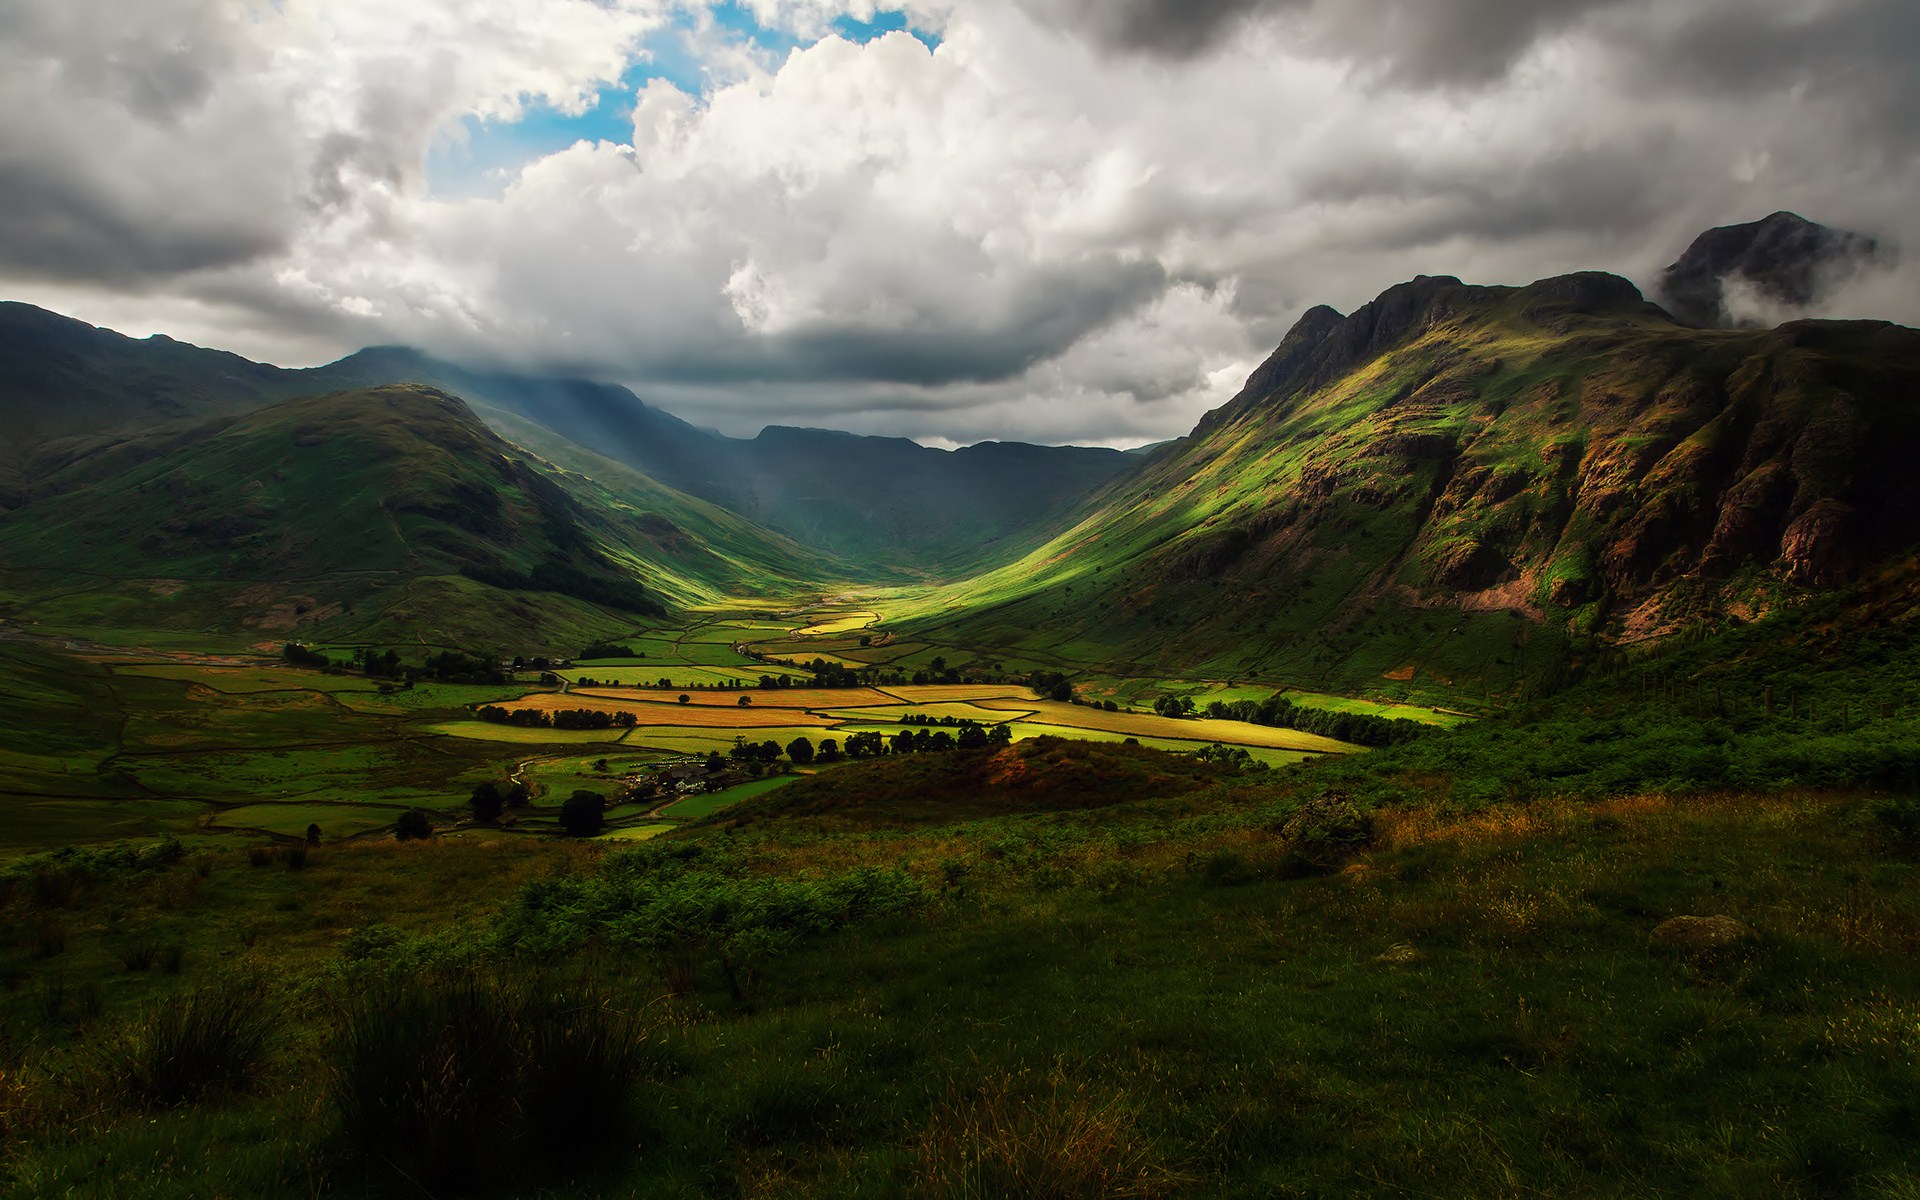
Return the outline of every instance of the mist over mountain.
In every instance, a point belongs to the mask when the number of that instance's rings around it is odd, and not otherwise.
[[[1848,231],[1829,228],[1783,210],[1754,223],[1714,228],[1700,235],[1661,276],[1662,299],[1673,314],[1689,324],[1723,328],[1761,328],[1800,316],[1815,315],[1842,288],[1864,275],[1889,272],[1897,263],[1896,253],[1873,238]]]

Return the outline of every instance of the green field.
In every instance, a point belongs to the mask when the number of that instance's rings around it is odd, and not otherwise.
[[[664,808],[661,815],[678,820],[696,820],[738,803],[766,793],[793,782],[795,776],[783,775],[757,780],[710,794],[693,796],[678,801]]]
[[[1022,684],[889,684],[883,692],[836,689],[756,689],[740,694],[693,688],[696,706],[631,704],[622,689],[677,675],[676,687],[781,674],[800,680],[806,672],[765,666],[730,649],[741,641],[776,646],[797,626],[869,621],[880,610],[864,609],[773,618],[713,613],[680,625],[633,631],[622,639],[640,658],[586,661],[563,673],[615,686],[577,701],[517,684],[477,685],[421,681],[407,686],[293,667],[226,647],[62,649],[31,641],[0,642],[0,716],[22,735],[0,747],[0,783],[34,818],[0,839],[15,854],[70,842],[172,833],[198,836],[299,835],[316,822],[329,839],[383,828],[403,808],[420,807],[457,819],[475,783],[510,778],[523,764],[541,796],[616,788],[620,772],[663,755],[727,754],[741,738],[785,746],[801,736],[816,744],[867,730],[892,738],[910,716],[1008,725],[1017,737],[1066,736],[1108,743],[1131,735],[1150,745],[1191,753],[1217,739],[1242,746],[1270,766],[1298,761],[1305,746],[1345,749],[1290,732],[1230,723],[1184,722],[1040,702]],[[482,704],[633,709],[645,724],[602,731],[528,728],[477,721],[470,714]],[[989,659],[966,648],[904,642],[861,650],[846,636],[822,636],[845,661],[898,662],[896,681],[938,659],[949,669]],[[540,800],[522,828],[551,829],[550,800]],[[1121,680],[1118,688],[1143,696],[1160,684],[1153,680]],[[621,765],[603,775],[589,765],[611,753]],[[739,694],[751,696],[752,710],[738,709]]]

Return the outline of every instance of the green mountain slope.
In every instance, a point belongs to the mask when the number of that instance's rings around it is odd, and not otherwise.
[[[835,431],[771,426],[752,439],[730,438],[699,428],[642,401],[626,388],[588,381],[475,371],[403,348],[380,346],[304,374],[314,390],[411,380],[443,387],[470,399],[493,422],[516,416],[681,491],[708,500],[842,560],[868,576],[899,578],[958,573],[1059,520],[1100,486],[1132,469],[1138,461],[1111,449],[989,442],[950,452],[929,448],[907,439],[865,436]]]
[[[0,557],[10,589],[37,602],[16,606],[15,619],[89,619],[126,628],[291,633],[334,640],[435,640],[489,645],[547,637],[574,642],[573,630],[625,629],[674,600],[738,577],[738,570],[667,519],[629,507],[585,505],[524,453],[489,431],[459,399],[428,387],[398,386],[306,398],[116,444],[46,480],[49,494],[0,518]]]
[[[625,387],[573,378],[470,369],[400,347],[374,347],[321,367],[289,371],[161,337],[133,339],[24,304],[0,303],[0,426],[12,435],[0,446],[0,509],[15,507],[45,493],[47,477],[89,457],[100,467],[102,449],[131,436],[244,411],[281,400],[400,383],[428,384],[460,396],[498,429],[541,430],[543,446],[566,441],[677,491],[719,506],[808,546],[801,559],[832,555],[866,575],[903,579],[958,572],[1070,511],[1101,484],[1131,469],[1138,460],[1108,449],[991,443],[947,453],[904,440],[774,426],[752,440],[721,436],[646,404]]]
[[[203,349],[161,337],[136,340],[25,304],[0,301],[0,425],[8,435],[0,440],[0,510],[17,505],[32,478],[98,446],[101,435],[241,411],[273,397],[284,371],[223,352]]]
[[[911,617],[954,638],[1053,650],[1074,659],[1205,670],[1225,677],[1279,675],[1347,688],[1436,687],[1500,694],[1558,668],[1572,640],[1593,634],[1640,639],[1707,618],[1756,614],[1808,593],[1904,570],[1920,534],[1920,490],[1908,465],[1920,448],[1920,332],[1877,322],[1798,322],[1767,332],[1684,329],[1617,277],[1586,273],[1515,288],[1470,287],[1450,278],[1424,278],[1392,289],[1348,318],[1324,307],[1308,313],[1236,399],[1093,501],[1081,522],[1022,558],[950,592],[908,598]]]

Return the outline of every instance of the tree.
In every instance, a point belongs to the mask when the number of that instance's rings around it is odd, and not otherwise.
[[[737,705],[743,707],[750,706],[752,702],[752,696],[743,693],[737,700]]]
[[[691,697],[687,694],[682,693],[677,698],[677,703],[684,705],[690,703]]]
[[[498,784],[488,780],[476,786],[470,796],[469,804],[476,822],[490,823],[498,820],[504,811],[505,798]]]
[[[516,782],[511,784],[506,793],[505,798],[508,806],[514,808],[522,808],[527,806],[530,802],[531,797],[530,790],[525,782]]]
[[[564,831],[571,836],[582,837],[591,836],[601,832],[605,824],[606,799],[602,794],[585,790],[577,790],[562,804],[559,820]]]
[[[815,751],[811,742],[803,736],[795,739],[787,745],[786,750],[787,757],[796,764],[804,765],[812,762],[815,756]]]
[[[401,814],[395,823],[395,839],[401,841],[426,840],[432,836],[434,831],[429,813],[414,807]]]
[[[824,763],[830,763],[839,761],[841,754],[838,744],[835,739],[825,738],[819,745],[816,756],[817,761]]]
[[[717,752],[710,752],[705,764],[705,771],[710,774],[716,774],[724,770],[727,762]]]
[[[975,749],[984,748],[988,742],[988,735],[983,727],[975,723],[970,722],[961,727],[957,740],[957,744],[960,749]]]
[[[987,742],[990,747],[1005,747],[1010,745],[1012,739],[1011,728],[1006,724],[1002,723],[993,725],[987,732]]]
[[[322,831],[317,823],[310,823],[306,831],[306,840],[309,845],[320,845],[322,838]]]

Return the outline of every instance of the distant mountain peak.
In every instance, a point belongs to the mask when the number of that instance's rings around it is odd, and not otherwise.
[[[1759,327],[1805,315],[1830,296],[1835,288],[1863,271],[1892,266],[1892,253],[1871,236],[1824,226],[1783,209],[1755,222],[1713,228],[1695,238],[1684,254],[1662,273],[1662,295],[1669,310],[1684,323],[1712,327]]]

